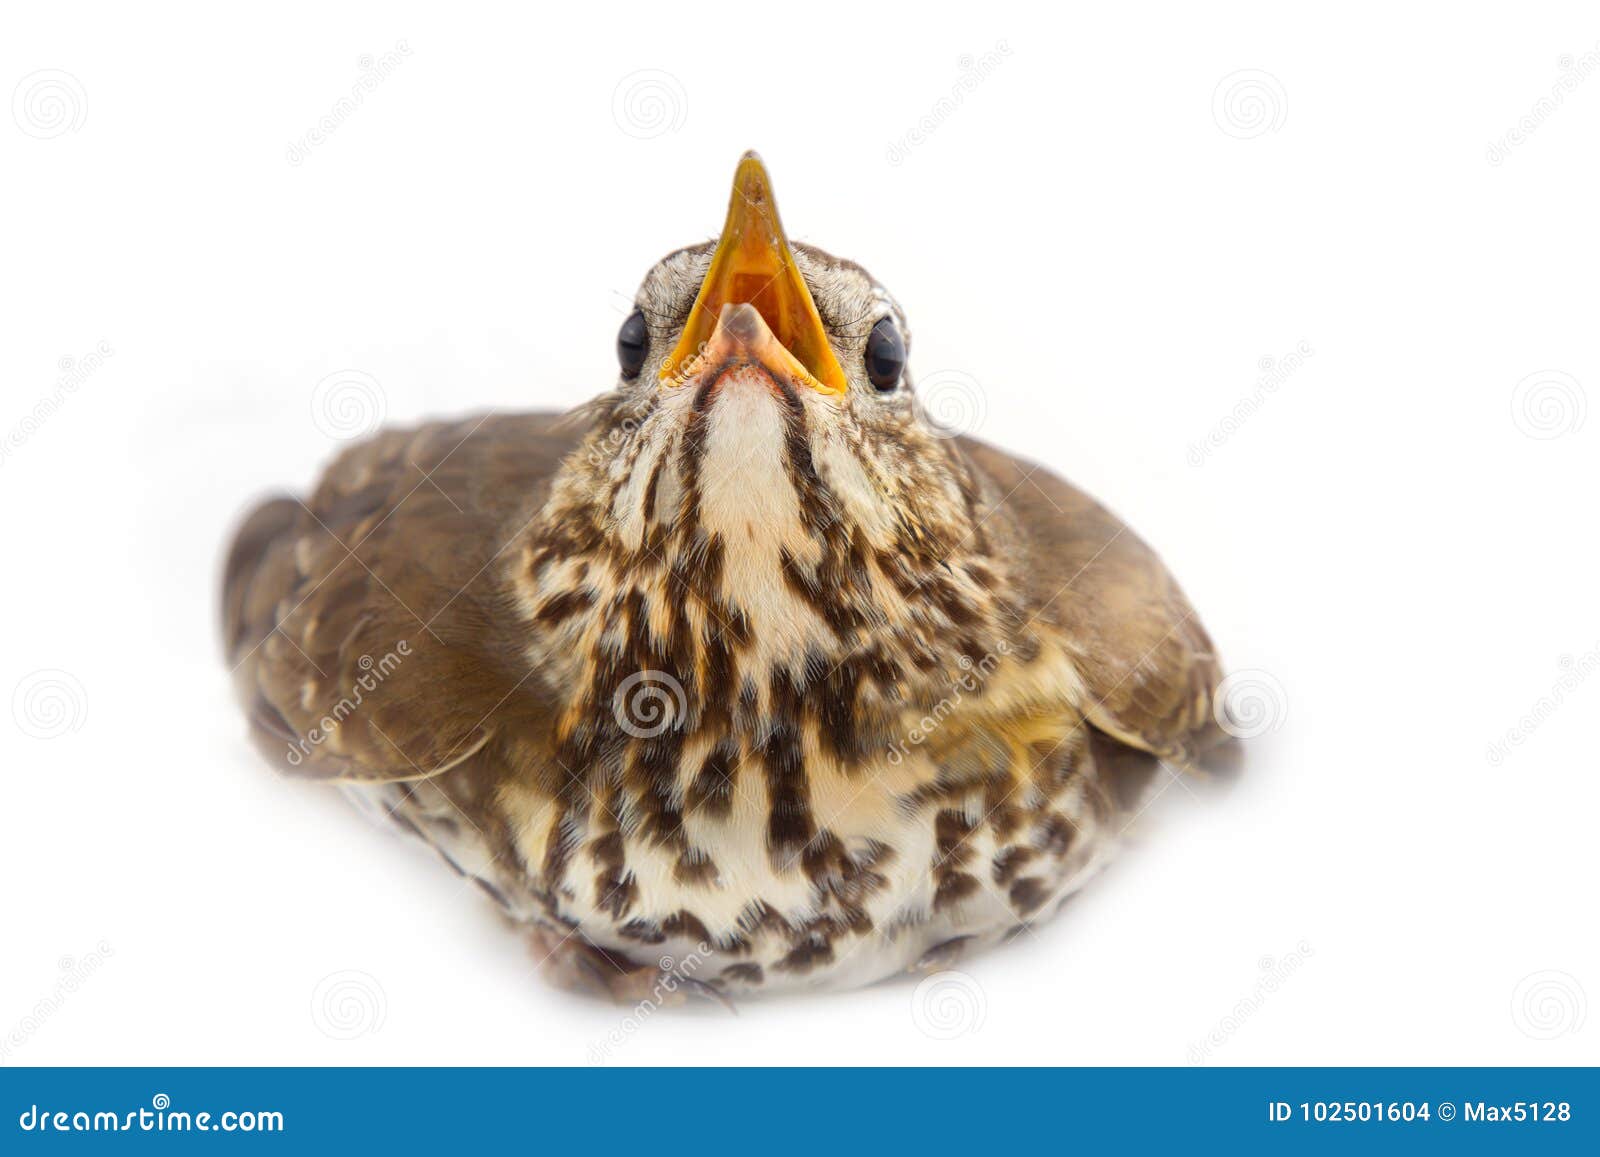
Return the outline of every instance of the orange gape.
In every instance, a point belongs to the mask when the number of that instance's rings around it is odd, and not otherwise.
[[[809,374],[811,385],[824,392],[843,395],[847,388],[847,379],[830,346],[816,306],[795,263],[780,222],[768,175],[759,157],[752,150],[741,159],[736,175],[724,229],[678,345],[662,363],[660,378],[680,385],[699,372],[694,362],[709,345],[727,305],[752,304],[777,340]]]

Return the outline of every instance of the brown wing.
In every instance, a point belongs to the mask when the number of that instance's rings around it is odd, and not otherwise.
[[[309,499],[274,498],[251,513],[235,539],[224,574],[223,625],[226,651],[260,746],[289,772],[316,777],[376,781],[424,778],[448,769],[491,743],[512,744],[543,734],[545,701],[494,624],[505,616],[504,550],[543,503],[551,477],[580,434],[553,414],[494,416],[385,432],[340,454]]]
[[[1123,743],[1182,764],[1199,763],[1202,754],[1229,739],[1213,718],[1213,697],[1223,674],[1214,647],[1189,602],[1159,557],[1125,524],[1090,497],[1046,471],[976,441],[962,439],[963,449],[999,490],[994,498],[1028,563],[1025,567],[1038,622],[1054,628],[1075,659],[1089,697],[1086,713],[1092,725]]]

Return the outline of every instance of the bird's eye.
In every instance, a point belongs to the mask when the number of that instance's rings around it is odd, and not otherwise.
[[[905,367],[905,348],[903,339],[893,319],[885,316],[877,322],[867,340],[865,352],[865,366],[869,380],[881,392],[889,392],[896,388]]]
[[[648,345],[648,330],[643,312],[636,309],[622,324],[617,337],[617,353],[623,379],[631,380],[636,379],[643,367],[646,357]]]

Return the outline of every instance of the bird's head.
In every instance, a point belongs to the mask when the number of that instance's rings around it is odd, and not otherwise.
[[[765,165],[750,152],[740,160],[721,238],[670,253],[647,273],[617,339],[620,382],[587,411],[594,423],[558,479],[549,522],[557,526],[534,556],[542,592],[597,585],[594,606],[612,605],[639,619],[641,665],[700,673],[706,664],[674,654],[673,623],[692,640],[730,637],[738,654],[732,694],[748,683],[761,701],[778,682],[803,687],[850,655],[861,661],[880,695],[897,700],[916,684],[938,689],[1002,638],[1004,588],[978,479],[958,444],[918,411],[907,366],[909,327],[896,300],[863,267],[785,238]],[[615,592],[626,587],[641,601],[624,608]],[[635,646],[613,639],[608,653],[630,654]]]
[[[971,529],[958,458],[946,436],[917,410],[907,363],[910,333],[903,311],[887,290],[859,265],[786,239],[767,170],[752,151],[738,165],[721,238],[671,253],[648,272],[616,340],[620,371],[612,436],[630,483],[620,495],[634,502],[612,510],[620,530],[647,537],[647,518],[690,517],[732,546],[743,539],[780,542],[796,557],[812,554],[805,537],[861,534],[863,546],[900,549],[907,537],[943,556]]]

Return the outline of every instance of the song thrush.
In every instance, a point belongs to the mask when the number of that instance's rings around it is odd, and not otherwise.
[[[1046,917],[1105,862],[1160,762],[1188,769],[1229,738],[1213,715],[1220,664],[1196,615],[1156,554],[1102,506],[1050,473],[934,425],[916,407],[905,360],[910,331],[896,300],[861,267],[784,238],[764,166],[753,152],[741,159],[721,240],[672,252],[647,274],[616,342],[622,372],[614,388],[571,414],[500,414],[384,432],[340,453],[308,500],[272,499],[248,516],[227,557],[223,596],[225,643],[256,739],[290,773],[351,786],[432,845],[532,933],[559,978],[628,998],[659,982],[660,961],[715,995],[868,982],[898,971],[937,965]]]

